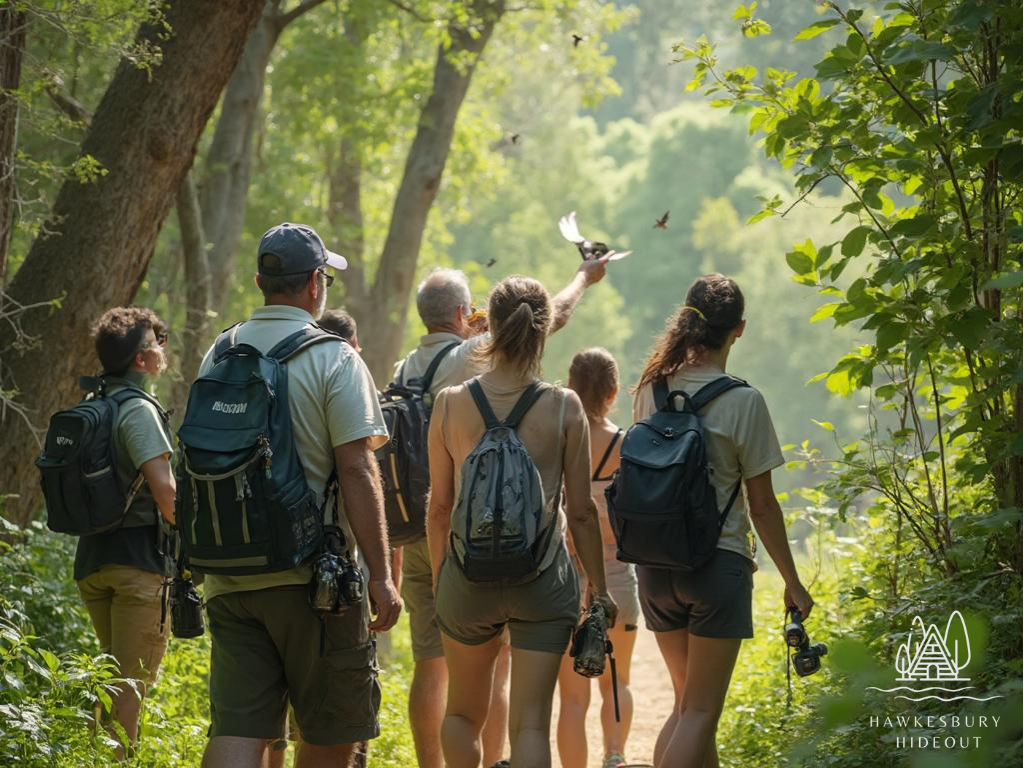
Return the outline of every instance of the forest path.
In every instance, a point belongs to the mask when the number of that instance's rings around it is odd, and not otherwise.
[[[654,747],[659,731],[672,709],[674,698],[670,681],[654,635],[640,624],[633,659],[631,687],[634,700],[634,716],[627,747],[626,758],[635,763],[652,763]],[[591,704],[587,715],[587,732],[589,748],[588,767],[599,768],[603,757],[602,735],[599,716],[601,699],[596,683],[593,683]],[[553,768],[563,768],[558,755],[556,738],[559,706],[559,698],[556,691],[551,728]]]

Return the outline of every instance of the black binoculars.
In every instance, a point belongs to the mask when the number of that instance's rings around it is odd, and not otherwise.
[[[175,637],[184,639],[198,637],[204,633],[203,602],[193,582],[189,571],[184,571],[181,575],[174,577],[169,586],[169,596],[171,619],[171,632]]]
[[[352,562],[344,548],[344,537],[339,529],[326,532],[324,549],[312,564],[313,576],[310,586],[309,601],[310,606],[317,615],[322,616],[342,613],[347,607],[360,604],[364,596],[364,582],[362,573]]]
[[[791,648],[795,649],[791,657],[793,668],[799,676],[804,677],[814,674],[821,668],[821,658],[827,655],[828,650],[826,644],[820,642],[812,644],[802,622],[802,616],[799,610],[792,609],[787,612],[788,619],[784,632],[786,644]]]

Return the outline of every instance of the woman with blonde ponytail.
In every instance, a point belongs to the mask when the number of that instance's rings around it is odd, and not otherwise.
[[[466,383],[446,389],[436,396],[429,436],[431,488],[427,529],[439,624],[449,675],[448,698],[441,736],[445,760],[448,768],[478,768],[481,757],[480,733],[486,719],[493,668],[504,628],[508,628],[512,650],[509,726],[512,768],[545,768],[551,765],[550,726],[553,693],[561,660],[578,616],[579,584],[564,541],[566,525],[571,530],[577,553],[592,586],[592,597],[615,618],[615,602],[607,595],[600,528],[590,486],[589,424],[579,399],[572,391],[539,382],[541,360],[552,317],[551,301],[542,285],[533,279],[513,275],[501,281],[491,292],[488,310],[491,336],[478,353],[488,366],[485,373]],[[478,386],[497,420],[506,419],[527,388],[539,383],[540,395],[514,428],[540,476],[544,500],[554,517],[533,578],[509,587],[469,580],[450,546],[451,518],[465,461],[485,432],[485,424],[470,389]],[[566,494],[565,511],[557,507],[563,482]]]
[[[654,632],[674,685],[675,707],[657,738],[654,763],[659,768],[719,768],[715,734],[742,639],[752,637],[753,540],[751,522],[785,583],[784,604],[808,616],[814,603],[798,576],[789,547],[783,515],[772,486],[771,471],[785,462],[763,396],[753,387],[744,385],[727,390],[699,412],[705,435],[712,480],[720,510],[728,510],[714,557],[700,569],[692,572],[647,566],[637,566],[641,605],[647,627]],[[652,387],[659,379],[667,379],[668,391],[681,390],[691,397],[706,385],[724,376],[730,351],[745,329],[743,294],[733,280],[717,273],[697,278],[648,357],[635,392],[633,421],[645,419],[658,409]],[[730,498],[743,489],[730,509]]]

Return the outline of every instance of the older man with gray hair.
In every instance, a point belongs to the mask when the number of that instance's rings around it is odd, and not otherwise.
[[[401,593],[410,618],[414,671],[409,698],[409,715],[420,768],[444,768],[439,731],[443,720],[448,675],[436,620],[429,553],[425,537],[401,548]],[[473,352],[489,339],[489,334],[477,332],[470,318],[473,313],[468,279],[462,270],[439,268],[429,274],[417,290],[417,310],[427,330],[418,347],[397,364],[396,371],[404,382],[423,375],[436,356],[442,355],[431,383],[430,392],[433,396],[447,387],[459,384],[483,372]],[[509,655],[507,644],[498,659],[489,714],[482,738],[483,766],[491,766],[500,760],[504,747],[508,706],[507,689]],[[550,334],[564,326],[587,288],[605,277],[605,259],[583,262],[568,285],[552,299],[553,315]]]

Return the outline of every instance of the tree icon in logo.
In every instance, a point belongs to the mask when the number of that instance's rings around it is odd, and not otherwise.
[[[948,620],[945,633],[941,635],[934,623],[926,628],[920,617],[915,616],[907,641],[899,647],[896,658],[895,667],[900,676],[897,680],[904,681],[920,680],[929,681],[960,681],[969,679],[958,674],[969,664],[971,658],[970,645],[963,616],[959,611],[953,611]]]

